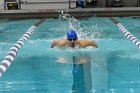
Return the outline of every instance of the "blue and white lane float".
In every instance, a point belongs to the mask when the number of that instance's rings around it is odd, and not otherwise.
[[[16,55],[19,50],[24,44],[24,43],[30,36],[34,31],[38,25],[40,25],[44,20],[45,22],[45,18],[44,18],[40,20],[28,29],[27,32],[25,32],[23,36],[15,43],[17,44],[15,44],[11,47],[9,51],[5,57],[0,63],[0,78],[5,71],[6,71],[13,61],[16,56]]]
[[[113,18],[110,18],[114,24],[115,23],[119,28],[119,29],[126,37],[128,39],[133,43],[139,48],[140,48],[140,40],[139,40],[132,34],[119,22]]]

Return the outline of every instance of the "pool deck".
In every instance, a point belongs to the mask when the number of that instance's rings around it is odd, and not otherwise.
[[[96,16],[101,17],[116,17],[133,16],[140,16],[140,7],[125,7],[121,8],[83,8],[67,9],[50,9],[34,10],[0,10],[0,19],[23,19],[44,18],[58,18],[61,13],[61,11],[62,11],[66,12],[67,10],[67,13],[72,15],[73,16],[77,18],[86,17]]]

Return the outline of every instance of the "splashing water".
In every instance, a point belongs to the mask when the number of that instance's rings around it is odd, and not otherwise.
[[[62,11],[61,12],[61,13],[59,17],[59,19],[63,19],[68,21],[69,27],[68,26],[69,30],[73,29],[73,30],[77,31],[78,35],[79,38],[82,39],[96,39],[94,38],[99,39],[101,35],[101,30],[99,29],[97,24],[93,25],[94,26],[87,28],[89,29],[83,29],[80,25],[81,23],[75,18],[66,12]]]

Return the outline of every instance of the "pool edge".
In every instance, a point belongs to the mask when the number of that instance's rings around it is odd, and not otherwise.
[[[101,17],[116,17],[133,16],[140,16],[140,8],[138,7],[126,7],[124,8],[83,8],[67,9],[49,9],[33,10],[0,10],[0,19],[31,19],[38,18],[36,19],[41,18],[58,18],[61,13],[61,11],[64,11],[68,13],[77,18],[86,17],[96,16]]]

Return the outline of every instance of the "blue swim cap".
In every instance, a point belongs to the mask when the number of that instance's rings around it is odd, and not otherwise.
[[[67,34],[67,39],[72,38],[77,38],[77,34],[75,30],[69,30]]]

